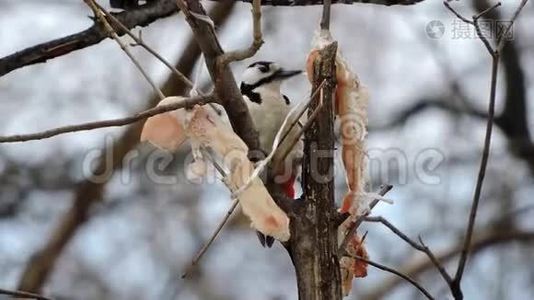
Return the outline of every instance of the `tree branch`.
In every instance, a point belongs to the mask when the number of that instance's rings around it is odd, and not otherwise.
[[[321,20],[320,25],[321,30],[328,30],[330,29],[331,9],[332,0],[324,0],[324,2]]]
[[[219,64],[219,59],[224,53],[217,38],[213,24],[211,24],[206,14],[204,9],[198,0],[176,0],[176,4],[184,9],[184,14],[194,34],[195,39],[199,45],[205,58],[207,68],[211,78],[215,86],[215,91],[228,116],[233,129],[236,133],[245,143],[253,154],[260,151],[259,140],[259,136],[244,100],[234,78],[233,74],[228,66]]]
[[[131,44],[131,46],[140,46],[143,48],[161,62],[180,80],[190,89],[195,89],[196,94],[203,96],[205,96],[201,89],[197,89],[192,81],[188,78],[152,48],[143,41],[142,36],[140,31],[138,37],[134,34],[115,17],[96,2],[94,2],[101,12],[105,14],[106,18],[108,18],[117,26],[122,30],[135,41],[135,44]],[[220,109],[210,102],[208,103],[213,110],[219,115],[221,115]],[[161,91],[157,90],[161,97],[163,94]]]
[[[341,243],[339,247],[339,253],[345,252],[348,242],[352,236],[356,233],[357,228],[361,225],[364,220],[369,214],[373,208],[377,205],[380,200],[374,199],[369,205],[369,211],[365,214],[359,217],[355,221],[348,225],[346,233],[344,238]],[[378,191],[378,195],[383,196],[389,192],[393,187],[392,185],[382,185]],[[339,225],[339,219],[338,222]]]
[[[409,282],[410,283],[420,291],[423,295],[429,299],[434,299],[430,293],[417,282],[411,278],[407,275],[401,272],[370,260],[357,256],[350,256],[358,260],[360,260],[374,267],[379,269],[393,274]]]
[[[318,96],[314,97],[308,111],[308,118],[322,102],[318,98],[322,97],[323,106],[305,133],[302,179],[303,199],[298,201],[299,205],[296,209],[295,215],[290,216],[290,224],[291,238],[288,245],[288,250],[293,260],[296,272],[299,295],[299,299],[314,300],[341,299],[341,281],[337,250],[337,227],[335,223],[337,215],[335,208],[333,170],[334,135],[333,130],[333,97],[336,85],[335,78],[335,62],[337,46],[336,41],[320,50],[318,58],[314,62],[313,86],[312,91],[317,90],[324,80],[324,86]]]
[[[193,88],[194,84],[189,79],[170,63],[152,48],[146,44],[143,40],[140,31],[138,37],[134,34],[111,13],[107,11],[100,5],[96,2],[94,2],[97,7],[105,14],[106,18],[110,19],[113,23],[113,24],[117,26],[135,41],[136,44],[133,44],[133,46],[141,46],[152,55],[164,64],[168,69],[172,71],[174,75],[184,83],[186,84],[188,88]]]
[[[477,34],[486,47],[492,58],[492,66],[489,101],[488,116],[484,145],[479,171],[471,208],[463,246],[458,264],[457,270],[451,285],[451,292],[455,299],[459,300],[463,299],[463,294],[461,288],[461,282],[465,267],[468,257],[481,194],[484,179],[489,156],[495,109],[495,103],[500,55],[502,47],[500,40],[496,50],[491,46],[486,36],[482,35],[478,20],[482,17],[494,10],[499,4],[489,7],[473,17],[473,22],[466,22],[475,26]],[[507,29],[508,31],[511,26],[528,0],[523,0],[519,7],[516,11],[510,25]],[[444,3],[451,11],[455,12],[446,1]],[[457,12],[455,15],[460,16]],[[465,21],[464,18],[459,18]]]
[[[517,41],[508,39],[506,35],[501,34],[499,38],[502,38],[501,43],[502,51],[500,50],[502,63],[504,68],[504,78],[506,89],[504,103],[504,108],[501,114],[495,118],[495,123],[503,132],[508,139],[508,145],[510,150],[513,155],[527,162],[532,174],[534,174],[534,145],[531,140],[528,116],[526,78],[525,73],[521,64],[521,53],[517,46]],[[484,17],[492,22],[496,22],[503,19],[498,10],[494,10]],[[473,1],[475,8],[479,11],[485,10],[488,6],[488,1],[484,0]],[[523,7],[522,3],[516,12]]]
[[[516,20],[528,1],[529,0],[522,0],[521,2],[515,11],[508,25],[500,36],[497,41],[497,51],[501,52],[503,48],[506,43],[506,38]]]
[[[92,26],[85,30],[68,36],[33,46],[7,56],[0,59],[0,77],[14,70],[27,66],[39,63],[43,63],[50,59],[65,55],[74,51],[88,47],[98,43],[108,37],[107,32],[97,24],[93,24]],[[129,11],[125,11],[115,14],[116,18],[129,29],[139,26],[146,26],[159,19],[169,16],[178,11],[176,6],[173,0],[156,0],[151,3]],[[125,32],[116,27],[116,31],[119,36],[126,34]]]
[[[190,265],[185,270],[181,277],[183,279],[187,277],[193,270],[203,256],[215,240],[224,227],[239,204],[238,199],[233,199],[232,204],[221,221],[219,223],[215,230],[211,236],[208,240],[197,253],[192,260]],[[224,180],[228,176],[223,168],[219,165],[217,161],[213,159],[209,152],[201,148],[203,154],[213,165],[223,179]]]
[[[390,229],[394,233],[406,242],[413,248],[426,254],[439,272],[448,285],[451,285],[453,280],[442,265],[437,259],[433,253],[423,242],[421,238],[419,238],[419,244],[411,239],[405,234],[397,228],[394,225],[384,218],[380,216],[376,217],[366,217],[364,221],[373,222],[379,222]]]
[[[212,94],[207,96],[203,96],[188,98],[176,103],[158,106],[138,113],[132,116],[122,118],[85,123],[60,127],[35,133],[6,136],[0,136],[0,143],[10,143],[44,139],[67,133],[91,130],[101,128],[122,126],[137,122],[159,114],[160,114],[182,108],[191,108],[195,105],[217,102]]]
[[[471,208],[464,243],[464,247],[461,254],[456,274],[452,283],[457,287],[453,289],[456,299],[463,299],[460,288],[460,284],[464,270],[468,255],[475,223],[479,205],[482,187],[488,162],[491,142],[491,134],[492,134],[495,105],[496,89],[498,72],[499,58],[498,53],[494,57],[492,65],[492,73],[491,86],[486,133],[481,161]]]
[[[51,300],[51,299],[41,295],[27,292],[19,291],[13,291],[4,289],[0,289],[0,295],[6,295],[14,298],[21,299],[28,299],[47,300]]]
[[[261,7],[260,0],[252,0],[252,12],[253,34],[253,40],[251,45],[246,49],[241,50],[237,50],[223,54],[219,59],[219,64],[224,65],[236,61],[240,61],[251,57],[256,54],[264,42],[262,38],[261,19]]]
[[[153,89],[155,93],[159,96],[160,100],[164,100],[165,96],[162,92],[148,75],[138,61],[133,55],[130,51],[128,47],[125,43],[121,41],[119,37],[113,28],[109,23],[106,18],[104,14],[98,7],[93,0],[84,0],[87,6],[92,10],[97,21],[103,27],[107,34],[107,35],[112,37],[115,42],[119,45],[122,50],[129,58]]]
[[[74,34],[36,45],[22,50],[2,58],[0,58],[0,77],[20,68],[39,63],[43,63],[50,59],[62,56],[77,50],[83,49],[96,44],[107,38],[106,32],[96,24],[85,30]],[[129,29],[139,26],[144,27],[161,18],[167,17],[177,12],[178,10],[175,4],[175,0],[154,0],[148,4],[129,10],[114,14],[117,19]],[[332,0],[332,4],[343,4],[366,3],[389,6],[394,5],[409,5],[424,1],[425,0]],[[261,6],[300,6],[323,5],[322,0],[261,0]],[[119,28],[115,28],[118,35],[121,36],[126,33]],[[253,0],[240,0],[244,2],[252,3]],[[217,2],[223,2],[228,0],[214,0]]]
[[[489,247],[514,241],[523,242],[534,242],[534,232],[524,231],[513,231],[491,232],[477,232],[471,246],[471,254],[474,255]],[[366,293],[361,299],[384,299],[388,293],[405,282],[402,278],[392,277],[390,279],[382,280],[380,286]],[[425,258],[406,263],[405,265],[397,269],[404,274],[413,278],[434,267],[432,262]],[[436,259],[444,263],[452,260],[460,254],[462,250],[462,242],[447,249],[436,252]]]

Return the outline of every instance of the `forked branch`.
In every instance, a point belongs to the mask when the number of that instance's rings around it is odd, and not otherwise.
[[[428,299],[433,300],[434,298],[428,291],[417,282],[409,276],[403,273],[402,272],[373,261],[359,256],[350,256],[358,260],[360,260],[376,268],[393,274],[407,281],[415,287]]]
[[[247,48],[242,50],[237,50],[225,53],[220,58],[219,64],[224,65],[228,64],[235,61],[240,61],[251,57],[256,54],[264,42],[262,38],[261,17],[261,0],[252,0],[252,6],[253,40],[251,45]]]
[[[338,250],[340,254],[344,253],[347,246],[348,242],[352,236],[356,233],[357,228],[361,225],[364,220],[369,214],[374,207],[379,203],[380,199],[374,199],[369,206],[369,211],[363,215],[359,217],[353,222],[349,226],[345,236],[340,245]],[[383,196],[389,192],[393,187],[392,185],[382,185],[378,191],[378,195]]]
[[[160,100],[162,100],[166,97],[163,93],[146,72],[137,60],[129,50],[127,45],[121,41],[118,35],[113,28],[108,22],[103,13],[98,7],[94,1],[95,0],[84,0],[85,3],[90,7],[94,14],[97,20],[101,25],[110,37],[112,37],[120,47],[126,54],[134,64],[146,80],[151,86],[156,94],[160,96]]]
[[[494,120],[496,94],[498,75],[498,70],[501,52],[505,40],[504,35],[498,38],[496,48],[491,45],[486,36],[483,35],[479,25],[479,19],[493,10],[501,4],[494,5],[474,16],[471,21],[464,17],[453,9],[446,0],[443,4],[461,20],[474,26],[478,36],[482,41],[490,54],[492,58],[492,66],[487,124],[483,151],[479,170],[474,194],[462,249],[456,273],[450,286],[452,295],[458,300],[463,299],[463,293],[461,287],[461,282],[470,250],[478,208],[480,201],[481,193],[490,152],[491,138]],[[519,6],[514,13],[509,25],[505,30],[503,34],[507,34],[528,0],[522,0]]]
[[[99,4],[97,2],[93,2],[103,14],[115,25],[119,27],[122,32],[124,32],[133,39],[137,43],[134,45],[139,45],[160,61],[179,79],[184,83],[185,83],[188,88],[192,88],[194,84],[181,72],[169,62],[158,53],[151,47],[145,43],[141,36],[141,32],[138,37],[130,31],[120,20],[106,10]]]
[[[430,260],[434,265],[448,285],[452,285],[452,279],[443,266],[438,260],[431,250],[424,244],[422,239],[423,238],[419,237],[419,243],[418,243],[411,239],[405,234],[386,219],[380,216],[375,217],[365,217],[364,221],[371,222],[377,222],[381,223],[388,228],[394,233],[415,249],[424,253],[428,256]]]

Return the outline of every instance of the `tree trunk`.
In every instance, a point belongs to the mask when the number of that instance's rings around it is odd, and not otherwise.
[[[337,43],[332,43],[320,51],[319,58],[315,61],[313,91],[317,89],[323,80],[325,80],[323,92],[317,94],[310,107],[309,114],[319,105],[322,96],[323,105],[315,120],[305,134],[303,173],[303,188],[304,196],[295,207],[295,214],[291,216],[291,237],[289,248],[296,271],[298,285],[299,299],[306,300],[325,300],[342,298],[340,274],[338,256],[337,228],[335,224],[336,212],[335,208],[333,170],[334,135],[334,115],[332,102],[335,89],[335,59],[337,47]]]

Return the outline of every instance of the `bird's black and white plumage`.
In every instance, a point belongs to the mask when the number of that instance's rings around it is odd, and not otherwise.
[[[241,92],[245,97],[251,116],[260,134],[260,145],[263,151],[270,153],[276,134],[293,105],[288,97],[281,93],[281,85],[283,81],[302,73],[300,70],[285,70],[272,62],[260,61],[249,65],[242,75],[242,81],[240,86]]]
[[[259,133],[260,146],[265,153],[271,153],[273,142],[287,115],[295,104],[291,102],[289,98],[281,93],[281,85],[283,81],[302,73],[300,70],[285,70],[275,63],[266,61],[260,61],[249,65],[242,75],[242,81],[240,86],[241,92],[245,98],[251,116]],[[271,162],[271,167],[276,175],[275,180],[282,188],[288,197],[295,198],[293,186],[295,179],[300,171],[300,163],[302,156],[303,146],[300,140],[294,145],[292,149],[288,150],[292,145],[292,141],[297,140],[298,128],[293,128],[278,147],[278,149]],[[259,233],[258,235],[262,244],[270,247],[275,240],[270,237],[265,237]],[[281,156],[287,152],[289,153],[284,160]],[[288,126],[292,123],[291,119]],[[285,131],[282,136],[286,135]]]

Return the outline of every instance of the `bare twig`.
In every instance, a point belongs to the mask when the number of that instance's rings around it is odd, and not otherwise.
[[[472,25],[475,23],[473,21],[468,19],[464,17],[454,9],[452,8],[448,2],[449,1],[443,1],[444,6],[449,10],[458,18],[464,22]]]
[[[479,19],[474,17],[473,18],[473,24],[475,28],[477,34],[490,54],[490,55],[494,56],[495,54],[495,50],[494,50],[486,36],[482,33],[479,22]]]
[[[13,291],[4,289],[0,289],[0,295],[6,295],[14,298],[21,299],[30,299],[47,300],[51,300],[51,298],[48,298],[44,296],[38,294],[20,291]]]
[[[498,37],[497,44],[497,51],[501,52],[505,44],[506,38],[512,27],[519,15],[521,11],[525,6],[528,1],[529,0],[522,0],[522,1],[514,13],[508,25],[502,33],[500,37]]]
[[[445,0],[444,5],[459,18],[466,23],[474,25],[477,33],[492,57],[492,66],[489,101],[488,116],[484,145],[480,166],[470,212],[464,241],[456,273],[451,285],[451,292],[455,299],[463,299],[463,294],[461,288],[461,282],[469,254],[474,227],[475,223],[484,179],[489,156],[494,118],[496,91],[497,87],[499,60],[500,62],[500,52],[502,49],[502,40],[499,40],[496,49],[493,48],[486,37],[482,33],[478,21],[481,17],[490,12],[500,5],[499,3],[484,10],[473,17],[473,21],[470,21],[458,14]],[[512,21],[509,25],[506,30],[510,29],[522,9],[528,0],[523,0],[514,14]]]
[[[201,3],[197,0],[176,0],[175,2],[183,11],[187,21],[193,31],[193,35],[204,55],[206,66],[209,72],[211,79],[215,86],[215,91],[227,114],[234,131],[245,143],[248,146],[250,153],[260,153],[259,135],[238,87],[233,74],[228,65],[222,66],[218,64],[219,58],[224,52],[219,41],[210,18],[206,16],[205,11]]]
[[[200,260],[207,251],[216,238],[219,234],[237,207],[239,202],[236,198],[232,203],[231,207],[227,211],[224,217],[220,222],[217,227],[208,240],[203,246],[197,253],[190,264],[185,271],[181,276],[182,279],[188,277],[191,273]]]
[[[47,61],[96,44],[107,38],[107,33],[95,24],[87,29],[74,34],[63,37],[32,46],[4,57],[0,59],[0,77],[10,72],[23,67]],[[178,11],[174,0],[154,0],[137,8],[114,14],[126,27],[131,29],[137,26],[146,26],[159,19],[170,16]],[[352,1],[344,0],[332,0],[332,4],[336,4],[369,3],[381,5],[409,5],[424,1],[425,0],[399,0],[395,1],[387,0],[356,0]],[[265,0],[262,0],[262,6],[304,6],[321,5],[322,1]],[[251,2],[251,0],[243,0],[243,2]],[[225,0],[215,0],[222,3]],[[120,36],[124,32],[117,32]]]
[[[320,28],[323,30],[328,30],[330,29],[330,25],[331,13],[330,13],[332,1],[330,0],[323,0],[323,7],[322,16],[320,24]]]
[[[317,90],[313,92],[309,103],[305,107],[309,107],[318,90],[321,93],[318,106],[314,110],[309,117],[307,121],[293,138],[288,145],[288,147],[284,147],[285,151],[281,156],[280,161],[284,161],[287,156],[298,142],[302,136],[309,128],[313,122],[317,117],[324,105],[322,91],[322,86],[325,81],[323,81]],[[291,130],[291,128],[288,129]],[[281,146],[281,141],[280,144]]]
[[[421,236],[417,236],[420,244],[423,249],[422,251],[428,256],[433,265],[434,265],[448,285],[451,286],[453,282],[453,280],[449,274],[445,269],[440,261],[430,249],[424,242]]]
[[[363,215],[359,217],[353,222],[350,223],[345,236],[339,247],[339,253],[342,254],[346,252],[345,250],[348,242],[355,233],[357,229],[361,224],[364,220],[364,218],[368,216],[371,210],[377,205],[380,200],[376,199],[370,203],[369,207],[369,211]],[[378,192],[379,196],[383,196],[391,190],[394,186],[385,184],[381,186]]]
[[[501,231],[495,232],[484,230],[476,232],[472,245],[472,253],[473,255],[491,247],[517,241],[531,243],[534,241],[534,232],[510,230],[511,231]],[[390,277],[392,278],[382,280],[380,285],[365,294],[361,299],[381,299],[388,298],[385,296],[396,287],[406,282],[399,277]],[[402,266],[397,269],[409,277],[416,277],[434,267],[433,263],[425,258],[418,257],[407,262]],[[448,262],[454,259],[460,254],[462,247],[462,242],[435,252],[437,259],[443,263]]]
[[[226,53],[219,57],[219,62],[222,66],[235,61],[240,61],[251,57],[256,54],[264,42],[262,38],[261,19],[261,0],[252,0],[252,7],[253,31],[253,40],[251,45],[247,49],[231,51]]]
[[[386,219],[380,216],[375,217],[365,217],[364,221],[371,222],[379,222],[387,227],[394,233],[406,242],[413,248],[426,254],[430,259],[448,285],[452,284],[452,279],[443,266],[437,259],[431,250],[425,245],[420,237],[419,238],[420,244],[411,239]]]
[[[60,127],[35,133],[6,136],[0,136],[0,143],[7,143],[22,142],[34,140],[39,140],[48,138],[67,133],[92,130],[100,128],[122,126],[143,120],[156,115],[182,108],[187,108],[192,107],[197,104],[203,104],[216,101],[214,95],[209,95],[207,96],[203,96],[188,98],[178,102],[170,104],[162,105],[140,112],[132,116],[122,118],[85,123]]]
[[[498,2],[498,3],[494,5],[474,16],[473,17],[473,24],[477,33],[478,36],[482,41],[488,51],[493,58],[495,55],[495,51],[491,45],[488,39],[482,32],[481,27],[480,29],[479,19],[492,11],[501,5],[501,2]]]
[[[295,119],[293,121],[288,128],[288,129],[282,137],[280,141],[280,145],[282,144],[289,134],[292,129],[298,124],[302,128],[304,125],[300,123],[300,120],[309,107],[314,97],[315,97],[319,90],[321,90],[325,82],[325,80],[323,80],[323,81],[315,91],[314,91],[306,104],[302,109],[297,115]]]
[[[459,260],[458,267],[454,280],[456,293],[461,293],[459,290],[460,281],[461,281],[465,266],[468,256],[479,203],[489,155],[491,142],[491,136],[493,128],[494,111],[495,103],[499,61],[499,53],[496,51],[493,57],[491,81],[491,89],[490,94],[487,125],[483,151],[473,199],[467,228],[462,253]]]
[[[38,63],[43,63],[50,59],[63,56],[77,50],[92,46],[109,37],[107,32],[96,23],[90,27],[80,32],[32,46],[21,50],[0,59],[0,77],[14,70]],[[137,26],[146,26],[157,20],[171,15],[178,11],[172,0],[153,0],[150,4],[141,6],[141,7],[115,14],[116,18],[129,29],[133,28]],[[125,33],[119,32],[120,36]]]
[[[186,278],[192,271],[209,248],[221,231],[237,207],[239,203],[238,199],[234,199],[231,206],[228,210],[224,217],[220,222],[217,227],[208,240],[203,246],[197,253],[190,264],[180,278]],[[227,175],[224,170],[213,158],[206,150],[201,148],[203,155],[209,159],[223,178],[226,178]]]
[[[417,282],[413,279],[399,271],[386,266],[375,262],[364,258],[359,256],[350,256],[356,259],[364,262],[376,268],[396,275],[412,284],[415,287],[426,297],[431,300],[434,299],[430,293]]]
[[[502,3],[501,2],[497,2],[497,3],[484,10],[477,14],[472,17],[475,20],[480,19],[482,17],[488,14],[492,11],[498,7],[502,5]]]
[[[118,35],[113,28],[108,22],[101,10],[97,6],[93,0],[84,0],[85,3],[90,7],[98,21],[99,21],[104,28],[108,35],[112,37],[117,43],[120,47],[127,55],[141,73],[145,79],[159,96],[161,100],[166,97],[156,84],[151,79],[137,60],[129,50],[127,45],[121,41]]]
[[[107,18],[109,19],[136,42],[136,44],[142,47],[151,54],[164,64],[165,66],[171,70],[173,74],[190,88],[192,88],[193,84],[190,80],[168,61],[164,58],[152,48],[144,42],[140,35],[138,37],[134,34],[119,20],[115,16],[104,9],[101,5],[94,1],[94,3],[100,11],[104,13]]]
[[[104,180],[94,181],[91,176],[80,182],[77,186],[73,196],[71,208],[57,221],[57,225],[42,248],[35,252],[25,267],[18,284],[18,289],[26,291],[39,292],[47,281],[66,247],[92,215],[90,213],[95,204],[102,200],[106,183],[112,178],[111,173],[124,167],[126,155],[139,144],[139,136],[142,126],[138,122],[128,127],[114,143],[102,149],[102,153],[111,153],[111,158],[106,155],[101,155],[93,174],[103,174],[108,171],[111,176],[105,176]],[[200,55],[200,50],[195,40],[191,38],[186,41],[184,50],[176,64],[177,68],[186,74],[190,74],[194,66],[193,62],[197,60]],[[234,2],[223,2],[215,5],[209,14],[217,24],[221,25],[228,20],[234,6]],[[165,94],[178,95],[185,93],[185,86],[177,83],[173,76],[169,76],[161,88]],[[158,103],[159,99],[156,95],[151,95],[147,101],[145,110],[151,108]],[[162,1],[155,0],[154,4]],[[174,10],[176,5],[172,2]],[[134,10],[137,14],[139,11]]]
[[[181,72],[175,67],[171,63],[158,53],[151,47],[144,42],[140,32],[138,37],[134,34],[112,14],[107,11],[100,5],[96,1],[95,4],[105,15],[108,18],[137,43],[134,44],[142,47],[157,59],[163,63],[178,79],[185,83],[188,88],[192,89],[195,87],[194,83],[190,80]],[[221,110],[214,105],[213,103],[209,103],[210,107],[219,115],[221,115]],[[201,96],[206,95],[199,89],[195,89],[196,93]]]
[[[493,56],[495,52],[488,39],[482,32],[479,22],[478,22],[480,18],[489,13],[501,5],[501,1],[496,4],[483,11],[478,14],[473,16],[471,21],[465,17],[464,17],[458,12],[446,1],[442,3],[457,17],[464,22],[468,24],[473,25],[476,31],[477,35],[481,40],[487,49],[489,53]]]

